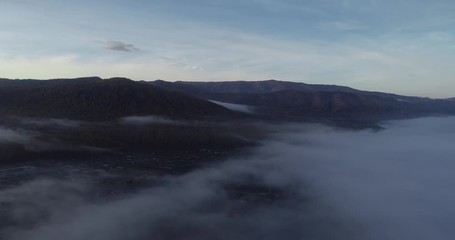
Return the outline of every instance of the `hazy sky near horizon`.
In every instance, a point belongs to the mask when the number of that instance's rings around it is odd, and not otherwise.
[[[96,76],[106,77],[122,76],[138,80],[251,80],[274,79],[343,85],[364,89],[433,97],[455,97],[455,67],[455,1],[451,0],[206,0],[91,0],[66,1],[58,0],[0,0],[0,78],[37,78],[41,79],[65,77]]]

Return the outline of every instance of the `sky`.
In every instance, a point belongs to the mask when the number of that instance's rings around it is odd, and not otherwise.
[[[120,76],[138,80],[182,80],[203,81],[276,79],[309,83],[345,85],[356,88],[438,98],[455,97],[455,80],[455,1],[451,0],[216,0],[82,0],[75,1],[61,0],[0,0],[0,77],[17,79],[26,78],[40,79],[97,76],[105,78]]]

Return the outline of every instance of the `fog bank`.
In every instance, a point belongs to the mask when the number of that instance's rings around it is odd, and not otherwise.
[[[270,127],[271,136],[261,146],[251,150],[248,155],[234,159],[180,176],[155,176],[147,187],[114,197],[95,198],[89,194],[101,192],[96,186],[101,179],[94,174],[88,174],[83,176],[71,174],[61,179],[39,177],[0,190],[0,204],[4,222],[0,222],[0,238],[15,240],[91,239],[95,240],[186,239],[319,239],[323,240],[344,239],[439,239],[453,239],[455,232],[452,226],[455,221],[455,176],[452,172],[455,168],[455,118],[425,118],[412,120],[382,123],[386,130],[378,131],[348,131],[317,125],[291,125]],[[128,183],[134,174],[105,173]]]
[[[265,150],[271,154],[279,154],[280,165],[286,165],[288,173],[301,177],[302,181],[307,183],[318,193],[321,198],[352,223],[366,230],[369,239],[453,239],[455,232],[453,225],[455,221],[455,176],[453,172],[455,168],[455,118],[424,118],[412,120],[387,122],[382,125],[387,129],[378,132],[368,131],[351,132],[347,131],[334,131],[322,128],[318,130],[302,127],[300,132],[278,134],[281,142],[271,141]]]

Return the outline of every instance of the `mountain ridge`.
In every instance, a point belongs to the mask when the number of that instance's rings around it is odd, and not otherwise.
[[[323,91],[328,92],[338,92],[361,93],[379,94],[384,95],[412,98],[430,98],[428,97],[403,95],[392,93],[369,90],[362,90],[346,86],[331,84],[310,84],[302,82],[288,81],[271,79],[269,80],[260,80],[248,81],[244,80],[224,81],[169,81],[158,79],[160,80],[146,81],[157,86],[167,86],[174,85],[175,89],[184,88],[203,89],[206,91],[223,93],[224,92],[247,93],[265,93],[290,89],[303,91],[306,92],[319,92]],[[241,91],[233,89],[228,85],[243,85],[246,90]],[[212,85],[208,90],[206,85]],[[254,87],[258,87],[255,90]],[[274,87],[276,89],[270,89]],[[437,99],[436,97],[431,99]]]
[[[406,96],[390,93],[357,90],[353,88],[334,85],[311,84],[273,80],[257,81],[250,82],[246,81],[200,82],[185,82],[181,81],[169,82],[158,80],[149,83],[155,86],[182,92],[202,98],[229,103],[249,105],[257,107],[259,112],[269,117],[282,116],[298,119],[315,117],[320,118],[344,118],[353,119],[360,117],[375,121],[400,118],[416,117],[430,115],[450,115],[455,114],[455,104],[449,99],[433,99],[422,97]]]
[[[4,79],[0,80],[0,114],[4,116],[37,117],[65,118],[83,120],[111,120],[128,116],[156,115],[170,118],[185,119],[219,115],[230,115],[230,111],[225,108],[202,99],[193,97],[184,93],[166,90],[125,78],[102,79],[97,77],[90,77],[86,78],[41,80],[10,80]]]
[[[455,115],[455,99],[434,99],[360,90],[344,86],[300,83],[274,80],[256,81],[192,82],[175,81],[171,82],[161,80],[151,81],[137,81],[119,77],[107,79],[96,77],[41,80],[26,79],[20,80],[0,79],[0,115],[7,116],[57,118],[99,121],[112,120],[130,116],[141,116],[154,115],[174,119],[199,119],[207,117],[232,117],[245,116],[246,114],[233,111],[209,100],[250,106],[255,109],[254,114],[249,114],[252,118],[283,120],[323,120],[327,119],[349,121],[365,120],[375,122],[382,120],[416,117],[434,115]]]

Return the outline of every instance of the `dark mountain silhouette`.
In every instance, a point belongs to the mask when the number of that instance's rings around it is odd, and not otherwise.
[[[455,114],[455,105],[453,100],[435,99],[405,96],[387,93],[363,91],[341,86],[298,83],[273,80],[250,82],[241,81],[223,82],[169,82],[158,80],[150,83],[151,85],[183,92],[202,98],[230,103],[250,105],[256,107],[258,113],[268,117],[293,119],[316,118],[348,119],[356,120],[361,119],[374,121],[378,120],[422,116],[438,114]]]
[[[83,120],[110,120],[127,116],[157,115],[177,119],[187,119],[200,118],[208,116],[226,116],[232,114],[229,110],[205,100],[199,99],[180,92],[166,90],[147,84],[123,78],[102,79],[97,77],[87,78],[46,80],[10,80],[4,79],[0,80],[0,116],[10,116],[52,118],[65,118]]]
[[[51,118],[62,118],[98,121],[110,120],[128,116],[138,116],[155,115],[175,119],[199,119],[209,117],[217,117],[236,116],[233,112],[208,100],[255,106],[257,117],[270,119],[293,120],[318,119],[377,120],[412,117],[439,114],[455,114],[455,99],[434,99],[404,96],[387,93],[363,91],[343,86],[298,83],[273,80],[250,82],[243,81],[223,82],[168,82],[160,80],[151,82],[135,81],[124,78],[103,79],[96,77],[87,78],[43,80],[16,80],[0,79],[0,116],[10,116]]]
[[[210,150],[211,152],[230,150],[254,145],[267,134],[249,124],[249,121],[235,121],[243,118],[248,113],[237,113],[207,100],[247,105],[253,106],[254,110],[249,119],[308,121],[315,121],[350,128],[378,128],[377,120],[413,117],[438,114],[455,114],[455,99],[436,100],[427,98],[411,97],[385,93],[363,91],[341,86],[317,85],[270,80],[261,82],[232,82],[210,83],[153,81],[155,82],[135,81],[123,78],[102,79],[97,77],[45,80],[16,80],[0,79],[0,124],[9,129],[18,129],[39,137],[33,140],[37,147],[50,145],[58,147],[36,151],[19,143],[0,144],[0,152],[11,162],[27,159],[39,158],[46,155],[72,159],[76,153],[92,154],[100,149],[123,154],[134,152],[138,153]],[[186,121],[173,121],[142,125],[113,120],[129,116],[148,116],[152,115],[179,120],[206,120],[219,119],[230,120],[229,124],[210,123],[210,121],[194,121],[190,124]],[[57,118],[84,120],[79,127],[61,127],[56,123],[40,124],[40,119]]]
[[[228,93],[245,93],[254,94],[267,93],[288,90],[296,90],[304,92],[317,92],[321,91],[334,92],[350,92],[354,93],[361,91],[343,86],[331,85],[307,84],[303,83],[280,81],[276,80],[254,81],[233,81],[211,82],[195,82],[185,81],[169,82],[161,80],[156,80],[151,84],[164,88],[187,92],[205,92]]]

